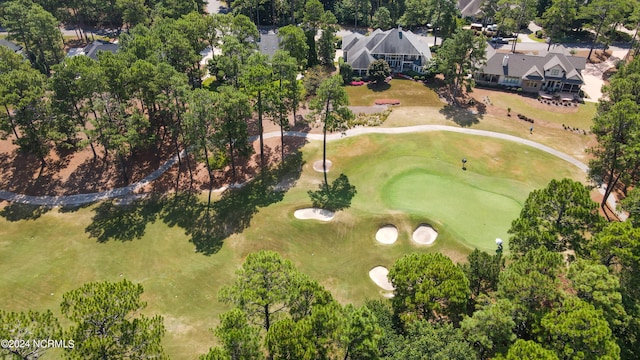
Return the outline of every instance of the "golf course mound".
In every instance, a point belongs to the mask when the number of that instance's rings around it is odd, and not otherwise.
[[[378,286],[384,290],[389,291],[396,290],[391,283],[388,278],[388,273],[389,273],[388,269],[382,266],[376,266],[369,271],[369,275],[373,282]]]
[[[318,220],[327,222],[332,220],[336,214],[332,211],[316,208],[305,208],[294,211],[294,215],[297,219],[304,220]]]
[[[323,164],[323,160],[319,160],[313,163],[313,169],[317,172],[324,172]],[[332,166],[332,161],[328,160],[326,160],[326,171],[329,172]]]
[[[375,236],[376,240],[380,243],[385,244],[391,244],[395,243],[398,237],[398,231],[397,227],[391,224],[383,226],[379,228]]]
[[[427,245],[432,244],[435,240],[438,234],[430,225],[426,224],[422,224],[417,227],[412,236],[413,241],[421,245]]]

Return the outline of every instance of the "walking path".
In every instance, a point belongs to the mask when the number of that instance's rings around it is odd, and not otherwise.
[[[159,177],[170,168],[178,161],[178,155],[174,155],[161,166],[141,180],[133,184],[123,187],[96,193],[55,196],[34,196],[18,194],[8,191],[0,190],[0,200],[5,200],[18,203],[43,206],[71,206],[80,205],[113,198],[118,198],[126,196],[145,186]],[[186,156],[186,151],[183,150],[179,155],[181,157]]]
[[[17,203],[42,206],[75,206],[115,198],[130,196],[137,190],[143,187],[159,177],[170,168],[178,162],[178,155],[174,155],[156,170],[138,182],[124,187],[97,193],[55,196],[34,196],[18,194],[0,189],[0,200],[5,200]],[[442,125],[419,125],[417,126],[401,127],[397,128],[361,127],[347,130],[346,133],[327,134],[327,141],[333,141],[348,137],[370,134],[399,134],[434,131],[445,131],[500,139],[515,142],[535,148],[560,158],[587,172],[588,168],[584,163],[564,153],[533,141],[506,134],[482,130],[462,128]],[[284,135],[292,137],[300,137],[312,140],[323,140],[323,135],[292,131],[287,131]],[[280,132],[277,131],[263,134],[264,139],[280,137]],[[183,150],[180,154],[181,158],[187,153]],[[254,136],[249,139],[255,141],[258,136]]]

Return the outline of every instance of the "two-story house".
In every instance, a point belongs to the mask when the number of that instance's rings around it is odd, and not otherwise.
[[[342,40],[343,60],[351,65],[355,73],[361,75],[366,75],[369,64],[378,59],[384,59],[389,65],[394,72],[401,72],[411,70],[420,73],[424,73],[423,68],[431,56],[428,44],[422,39],[410,31],[404,30],[400,27],[385,31],[378,29],[366,36],[356,33],[345,36]]]
[[[522,88],[522,92],[537,93],[541,91],[554,92],[578,93],[584,83],[581,71],[586,67],[586,58],[574,56],[568,53],[567,49],[559,45],[548,51],[541,51],[529,54],[519,54],[496,52],[493,47],[487,46],[487,62],[475,75],[476,82],[481,85],[494,85],[515,88]]]

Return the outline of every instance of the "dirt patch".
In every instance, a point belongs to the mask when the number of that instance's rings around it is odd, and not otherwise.
[[[13,136],[5,140],[0,140],[0,189],[32,196],[84,194],[105,191],[139,181],[177,153],[175,147],[169,140],[169,136],[164,137],[168,140],[150,148],[138,150],[124,159],[129,183],[124,179],[119,163],[113,154],[105,159],[103,149],[95,144],[97,156],[95,160],[90,146],[74,152],[52,149],[46,158],[46,166],[41,169],[41,162],[37,157],[23,153],[13,144]],[[236,159],[236,178],[233,178],[230,166],[213,172],[213,181],[211,185],[208,173],[202,161],[191,152],[187,158],[181,158],[179,165],[175,165],[154,181],[139,190],[141,192],[159,192],[192,190],[203,191],[232,183],[245,181],[253,177],[260,169],[259,143],[256,139],[254,143],[254,154],[248,157]],[[282,146],[280,137],[264,139],[265,151],[265,166],[272,166],[280,163]],[[300,148],[308,141],[303,138],[286,137],[284,143],[285,157]],[[317,133],[321,129],[311,128],[306,124],[293,125],[293,116],[290,130]],[[279,131],[280,127],[266,120],[263,125],[265,133]],[[257,121],[250,121],[249,126],[251,136],[257,133]]]
[[[328,172],[331,170],[332,166],[332,161],[327,159],[325,163],[321,160],[315,161],[313,164],[313,169],[317,172],[324,172],[325,170],[325,166],[326,164],[326,172]]]
[[[378,99],[374,101],[375,105],[400,105],[400,100],[398,99]]]
[[[618,70],[616,67],[613,67],[605,71],[604,72],[602,75],[602,78],[607,86],[609,84],[609,80],[612,76],[616,74]]]
[[[608,60],[612,55],[612,50],[604,50],[594,49],[591,55],[591,58],[587,60],[588,63],[597,64],[602,63]],[[589,50],[579,50],[575,52],[574,56],[581,57],[587,57],[589,53]]]

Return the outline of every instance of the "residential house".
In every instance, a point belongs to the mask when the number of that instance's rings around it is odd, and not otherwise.
[[[482,4],[484,0],[457,0],[457,7],[460,11],[462,17],[468,18],[472,18],[477,19],[482,17],[483,15],[481,8],[482,8]]]
[[[354,72],[361,76],[366,74],[369,64],[378,59],[384,59],[389,65],[394,72],[413,71],[420,73],[424,73],[423,68],[427,61],[431,59],[431,53],[425,39],[422,39],[410,31],[404,30],[400,27],[385,31],[378,29],[366,36],[356,33],[345,36],[342,40],[343,59],[352,66]]]
[[[541,91],[553,93],[557,92],[578,93],[585,82],[581,73],[586,65],[586,58],[571,55],[561,44],[548,51],[541,50],[537,52],[523,54],[496,52],[490,44],[487,48],[487,61],[475,75],[476,82],[480,85],[492,85],[513,88],[521,88],[523,92],[532,93],[537,93]]]
[[[112,53],[116,53],[119,48],[119,44],[103,41],[98,40],[94,41],[83,48],[74,48],[70,49],[66,56],[70,57],[80,55],[84,55],[96,60],[98,59],[98,53],[102,51],[107,51]]]
[[[280,39],[277,34],[273,31],[269,31],[268,33],[261,33],[259,40],[257,43],[260,52],[265,55],[272,57],[279,48]]]
[[[24,52],[23,51],[23,47],[12,42],[4,39],[0,39],[0,46],[2,46],[6,47],[10,49],[14,52],[21,55],[25,56]]]

